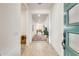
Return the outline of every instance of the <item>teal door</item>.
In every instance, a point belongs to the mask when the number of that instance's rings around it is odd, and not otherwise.
[[[75,3],[65,3],[64,6],[64,55],[67,56],[79,56],[79,4]]]

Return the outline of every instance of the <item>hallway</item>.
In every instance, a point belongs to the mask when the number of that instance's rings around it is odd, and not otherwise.
[[[24,49],[22,56],[58,56],[58,55],[52,46],[50,45],[45,41],[33,41],[29,46]]]
[[[42,4],[38,3],[13,3],[9,4],[8,2],[7,4],[3,3],[5,4],[0,4],[0,55],[3,56],[22,56],[20,55],[25,56],[57,56],[57,55],[61,56],[65,55],[62,53],[64,53],[63,46],[62,47],[63,35],[64,28],[63,21],[64,23],[63,16],[62,18],[64,12],[63,11],[64,9],[63,8],[64,4],[60,3],[40,3]]]

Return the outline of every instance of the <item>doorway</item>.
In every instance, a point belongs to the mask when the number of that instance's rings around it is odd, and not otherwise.
[[[44,13],[40,14],[38,13],[36,14],[32,14],[32,41],[44,41],[48,42],[49,40],[49,23],[48,14],[42,14]]]

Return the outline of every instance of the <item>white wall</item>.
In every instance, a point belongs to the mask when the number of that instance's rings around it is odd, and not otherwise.
[[[48,29],[49,31],[49,14],[46,19],[43,23]]]
[[[11,4],[5,3],[7,4],[0,4],[0,55],[13,55],[11,56],[16,55],[20,55],[20,4]]]
[[[28,5],[26,3],[26,9],[27,7],[26,12],[26,22],[25,20],[26,24],[26,31],[27,41],[26,39],[27,43],[26,45],[28,46],[31,42],[32,38],[32,21],[31,16],[31,12]]]
[[[21,35],[25,35],[26,33],[26,17],[27,7],[23,4],[21,4]]]
[[[63,36],[64,22],[63,16],[64,17],[63,15],[64,13],[63,9],[64,11],[63,7],[64,9],[62,2],[61,4],[57,3],[59,4],[54,4],[52,7],[52,11],[51,9],[52,13],[52,18],[49,19],[51,19],[50,24],[52,25],[49,27],[53,29],[50,29],[51,34],[50,32],[51,36],[51,38],[50,42],[55,49],[59,55],[63,55],[63,51],[62,44]]]
[[[28,32],[29,36],[30,44],[32,41],[32,17],[31,10],[29,8],[29,12],[28,16],[29,14],[28,18],[29,16],[28,21],[28,30],[29,34]]]
[[[31,37],[32,31],[31,33],[32,28],[31,30],[32,26],[31,20],[32,22],[31,17],[30,11],[28,5],[23,3],[22,5],[21,3],[21,35],[26,35],[26,46],[28,46],[30,44],[32,36]]]

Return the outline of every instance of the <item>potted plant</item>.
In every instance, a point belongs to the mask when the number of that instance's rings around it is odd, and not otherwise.
[[[47,39],[49,34],[47,28],[47,27],[45,27],[44,30],[44,35],[46,35]]]

